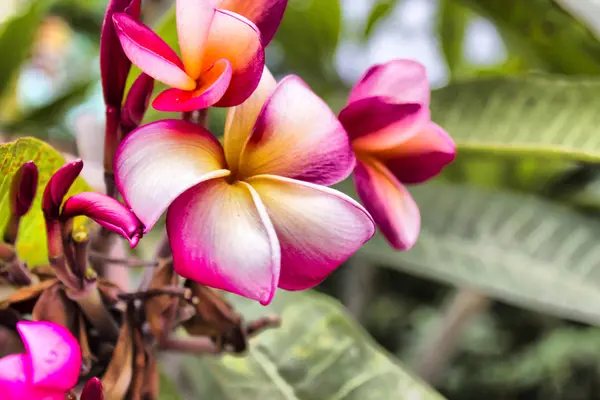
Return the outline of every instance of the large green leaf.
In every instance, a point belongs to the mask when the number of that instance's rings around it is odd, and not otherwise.
[[[42,19],[54,0],[32,0],[23,13],[12,18],[0,28],[0,52],[3,56],[0,65],[0,96],[9,87],[11,80],[23,62],[28,56],[35,37],[35,34]]]
[[[410,190],[421,209],[422,227],[420,238],[412,250],[405,252],[394,251],[379,235],[360,250],[359,254],[376,263],[456,285],[473,287],[496,298],[522,306],[553,313],[565,317],[600,324],[600,243],[600,221],[580,214],[567,207],[532,196],[478,189],[471,187],[438,183],[430,183]]]
[[[187,359],[187,369],[199,398],[216,400],[220,399],[319,400],[327,399],[338,400],[441,399],[439,395],[406,372],[374,343],[356,323],[351,320],[339,303],[319,294],[280,291],[267,309],[254,302],[237,299],[234,303],[248,320],[272,310],[280,315],[283,322],[281,328],[265,332],[252,340],[249,352],[243,357],[226,356],[221,359],[208,357]]]
[[[532,65],[538,65],[550,72],[573,74],[600,74],[600,43],[590,30],[562,8],[555,0],[455,0],[472,8],[495,23],[503,35],[508,46],[522,56],[530,60]]]
[[[594,134],[600,125],[600,115],[597,111],[598,98],[597,94],[600,89],[600,80],[544,75],[534,75],[525,77],[491,78],[451,84],[432,93],[432,119],[447,130],[459,146],[459,155],[469,152],[480,152],[520,156],[541,156],[567,160],[594,162],[600,161],[600,135]]]
[[[31,138],[24,138],[0,146],[0,235],[4,231],[9,215],[9,193],[13,176],[20,166],[27,161],[35,161],[39,171],[39,181],[37,195],[30,211],[22,220],[17,245],[17,250],[20,257],[30,265],[34,266],[47,263],[47,253],[45,227],[41,207],[41,199],[44,188],[52,175],[65,161],[60,153],[47,144],[37,139]],[[93,190],[79,177],[70,190],[69,195]]]

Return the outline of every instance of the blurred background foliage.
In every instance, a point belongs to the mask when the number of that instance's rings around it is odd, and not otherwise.
[[[377,236],[318,289],[341,300],[377,342],[437,388],[446,397],[460,399],[600,399],[600,167],[600,99],[600,4],[593,0],[291,0],[282,25],[267,53],[269,67],[277,77],[291,72],[299,75],[337,111],[343,106],[349,88],[371,64],[397,58],[415,58],[426,65],[434,91],[432,97],[432,118],[452,135],[458,146],[458,160],[433,182],[412,190],[423,215],[422,237],[413,250],[405,253],[394,252]],[[96,188],[101,186],[103,111],[99,82],[98,41],[106,0],[1,0],[0,9],[0,132],[4,142],[23,135],[45,139],[67,156],[80,155],[86,160],[86,180]],[[144,0],[143,19],[169,41],[176,40],[170,0]],[[224,110],[211,111],[211,130],[222,133]],[[195,363],[189,368],[217,374],[215,366]],[[165,118],[165,114],[149,111],[147,121]],[[352,194],[351,184],[341,183],[340,188]],[[320,398],[306,390],[300,398]],[[152,248],[143,241],[140,252]],[[240,363],[231,368],[251,368]]]

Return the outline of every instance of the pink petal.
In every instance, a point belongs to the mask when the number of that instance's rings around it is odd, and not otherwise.
[[[184,72],[182,63],[175,52],[157,35],[147,27],[125,14],[118,13],[113,16],[114,25],[124,51],[128,58],[138,67],[144,72],[155,79],[160,81],[170,86],[184,90],[193,90],[196,86],[196,82]]]
[[[198,83],[198,87],[192,91],[185,91],[178,89],[168,89],[159,94],[153,103],[153,107],[158,110],[168,112],[180,112],[193,111],[207,108],[217,103],[223,96],[230,84],[232,77],[232,70],[231,65],[228,60],[224,59],[218,61],[208,70],[203,73]]]
[[[136,246],[142,235],[143,228],[140,222],[134,214],[125,206],[115,199],[103,194],[91,192],[85,192],[72,196],[65,202],[61,216],[62,221],[67,221],[72,218],[83,215],[90,218],[100,225],[122,236],[129,241],[132,248]]]
[[[388,62],[384,64],[375,65],[368,70],[354,87],[351,92],[349,98],[349,104],[364,98],[376,96],[387,97],[391,98],[395,103],[418,103],[428,107],[430,96],[430,90],[425,68],[422,64],[412,60],[401,59]]]
[[[352,141],[352,147],[356,150],[368,151],[385,150],[399,145],[418,133],[426,126],[430,119],[429,109],[415,103],[389,103],[386,98],[378,97],[372,97],[359,100],[348,105],[340,113],[339,118]]]
[[[239,157],[246,142],[250,136],[259,115],[268,98],[272,95],[277,85],[276,81],[266,66],[265,67],[259,85],[252,95],[244,102],[238,106],[229,108],[226,120],[224,134],[224,145],[225,153],[229,169],[235,172],[238,170],[239,162]]]
[[[61,205],[64,197],[83,169],[83,160],[77,159],[64,165],[55,172],[46,185],[42,198],[42,208],[45,218],[55,219],[59,218]]]
[[[232,69],[232,77],[228,90],[216,105],[220,107],[229,107],[239,105],[249,97],[258,86],[264,66],[264,50],[260,40],[260,33],[254,24],[242,16],[223,10],[217,10],[214,16],[203,56],[203,71],[208,70],[217,60],[226,59],[230,62]]]
[[[39,389],[46,389],[66,392],[74,387],[78,379],[81,366],[81,350],[77,340],[67,329],[60,325],[47,322],[38,322],[20,321],[17,325],[17,329],[25,345],[27,356],[30,360],[32,370],[31,383]]]
[[[340,192],[326,187],[282,177],[267,175],[252,177],[248,182],[254,187],[264,203],[280,242],[281,250],[281,271],[279,287],[289,290],[302,290],[311,288],[320,283],[361,246],[372,237],[375,232],[374,222],[365,209],[352,199]]]
[[[173,253],[174,267],[178,274],[208,286],[229,291],[267,304],[271,301],[279,280],[280,258],[279,245],[271,223],[262,203],[253,188],[243,182],[228,184],[224,179],[214,179],[200,184],[187,191],[175,200],[169,208],[167,216],[167,229]]]
[[[288,1],[288,0],[217,0],[216,5],[217,7],[237,13],[247,18],[256,24],[261,33],[261,38],[264,48],[270,43],[282,20]]]
[[[395,175],[397,179],[406,184],[414,184],[423,182],[439,174],[443,168],[454,160],[456,153],[456,145],[447,133],[440,127],[434,123],[430,123],[419,133],[400,145],[396,148],[377,155],[384,163],[389,170]]]
[[[240,176],[247,177],[262,174],[273,174],[325,185],[330,185],[341,181],[351,173],[355,160],[346,132],[327,104],[311,91],[309,87],[297,76],[289,76],[281,81],[261,112],[253,131],[241,155]]]
[[[30,374],[31,367],[29,358],[24,354],[13,354],[0,359],[0,395],[2,400],[65,400],[66,391],[55,390],[43,388],[36,388],[30,381]]]
[[[382,233],[394,248],[401,250],[408,250],[416,243],[420,228],[420,215],[418,207],[407,190],[402,185],[384,166],[373,160],[367,162],[358,160],[355,170],[355,182],[358,194],[362,202],[377,224]]]
[[[186,190],[203,181],[217,177],[229,175],[229,171],[225,169],[225,159],[221,145],[209,132],[196,124],[179,120],[164,120],[142,126],[126,137],[117,150],[114,169],[117,186],[127,204],[146,227],[144,232],[148,232],[173,200]]]
[[[80,400],[104,400],[103,390],[103,386],[101,380],[96,377],[93,377],[87,381],[80,396]]]
[[[182,59],[186,72],[191,78],[195,80],[199,78],[202,71],[202,59],[204,48],[215,12],[215,8],[210,0],[176,0],[176,14],[177,30]]]

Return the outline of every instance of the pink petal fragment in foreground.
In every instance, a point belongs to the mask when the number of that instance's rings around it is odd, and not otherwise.
[[[203,71],[208,70],[217,60],[226,59],[230,62],[232,69],[232,77],[228,90],[216,105],[220,107],[229,107],[239,105],[251,95],[258,85],[263,71],[265,59],[263,46],[260,41],[260,33],[254,24],[241,16],[224,10],[217,10],[213,19],[203,57]]]
[[[209,132],[196,124],[179,120],[164,120],[142,126],[126,137],[117,150],[114,169],[117,187],[128,205],[145,226],[145,232],[149,231],[171,202],[183,192],[197,184],[206,180],[229,175],[229,171],[225,169],[225,160],[221,145]]]
[[[125,206],[115,199],[103,194],[91,192],[85,192],[72,196],[65,202],[61,216],[62,221],[66,221],[77,216],[83,215],[92,219],[100,225],[120,235],[129,241],[132,248],[136,246],[142,235],[143,228],[135,215]]]
[[[280,259],[279,245],[271,223],[262,203],[253,188],[243,182],[228,184],[224,179],[216,179],[202,183],[187,191],[175,200],[169,208],[167,216],[167,229],[173,253],[174,267],[178,274],[208,286],[229,291],[267,304],[271,301],[279,281]]]
[[[193,90],[196,86],[196,82],[185,73],[183,69],[183,65],[175,52],[157,35],[150,29],[144,25],[136,21],[126,14],[119,13],[113,16],[116,31],[124,51],[128,58],[138,67],[144,72],[155,79],[173,87],[184,90]]]
[[[277,85],[276,81],[266,66],[265,67],[259,85],[252,95],[244,102],[238,106],[229,108],[226,120],[224,134],[224,148],[227,161],[230,170],[234,171],[238,170],[240,155],[245,144],[250,136],[254,126],[261,111],[268,98],[272,95]]]
[[[394,176],[382,165],[375,161],[365,162],[358,160],[354,174],[357,191],[362,203],[372,216],[382,233],[394,248],[401,250],[408,250],[416,243],[420,229],[420,215],[418,207],[410,194]]]
[[[176,0],[176,16],[178,39],[181,52],[181,56],[186,72],[192,79],[196,80],[202,72],[202,58],[212,20],[215,13],[215,9],[211,0]]]
[[[207,108],[217,103],[228,89],[232,76],[232,70],[231,65],[228,60],[223,59],[217,61],[209,70],[203,73],[199,80],[197,88],[191,91],[183,91],[179,89],[169,89],[164,91],[157,96],[153,103],[153,107],[158,110],[168,112],[186,112],[199,110]]]
[[[262,110],[251,136],[242,152],[240,164],[240,176],[247,177],[262,174],[278,175],[325,185],[330,185],[341,181],[351,173],[355,160],[346,131],[326,103],[313,93],[301,79],[295,76],[288,76],[280,82],[275,91]]]
[[[245,0],[216,0],[216,7],[232,11],[245,17],[257,25],[260,32],[263,45],[265,47],[270,43],[282,20],[288,1],[289,0],[255,0],[251,1]]]
[[[349,103],[365,98],[374,96],[389,97],[396,103],[418,103],[427,107],[429,104],[430,94],[430,90],[425,68],[422,64],[412,60],[400,59],[373,66],[368,70],[354,87],[351,92],[349,98]]]
[[[440,173],[445,166],[449,164],[454,160],[456,153],[456,145],[448,134],[440,127],[433,123],[429,123],[423,130],[404,143],[400,144],[397,148],[388,150],[377,156],[396,177],[400,182],[408,184],[415,184],[424,182]]]
[[[426,126],[430,119],[429,109],[415,103],[388,103],[385,98],[377,97],[371,97],[354,102],[345,107],[340,113],[339,118],[352,141],[352,147],[356,150],[370,151],[383,150],[397,146],[414,136]]]
[[[25,345],[27,356],[30,360],[32,373],[30,378],[33,385],[40,388],[65,392],[73,388],[77,382],[81,365],[81,352],[80,347],[76,339],[67,329],[60,325],[47,322],[38,322],[20,321],[17,325],[17,329]]]
[[[6,396],[9,400],[22,398],[23,393],[28,394],[31,385],[28,378],[31,373],[31,364],[25,354],[11,354],[0,359],[0,393],[3,397],[3,400]]]
[[[326,187],[282,177],[264,175],[253,177],[248,181],[256,190],[264,204],[277,234],[281,248],[281,270],[279,287],[289,290],[302,290],[311,288],[320,283],[355,251],[372,237],[375,232],[375,226],[373,220],[362,206],[341,192]]]

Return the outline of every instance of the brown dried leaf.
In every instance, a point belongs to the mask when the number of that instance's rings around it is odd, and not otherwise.
[[[166,319],[174,315],[174,308],[178,306],[178,299],[172,297],[167,295],[153,296],[145,302],[145,306],[146,318],[149,324],[151,332],[155,338],[159,339],[165,331]],[[148,289],[158,289],[177,284],[178,278],[174,271],[172,261],[161,262],[155,270]]]
[[[82,358],[82,375],[87,375],[91,369],[93,364],[97,359],[91,350],[89,343],[87,331],[86,321],[83,313],[78,313],[78,333],[77,337],[81,348]]]
[[[131,326],[130,315],[126,315],[122,326],[120,332],[118,341],[114,351],[113,356],[102,379],[102,384],[104,388],[105,400],[123,400],[131,385],[133,374],[133,363],[134,351],[132,337],[133,332]]]
[[[20,338],[16,330],[4,326],[0,326],[0,358],[10,354],[24,353],[25,351],[23,343]]]
[[[10,294],[7,298],[0,302],[0,309],[12,308],[23,314],[29,314],[32,312],[37,300],[44,291],[56,283],[56,280],[46,280],[34,285],[22,287]]]
[[[143,338],[138,329],[134,329],[133,336],[133,340],[135,356],[134,363],[134,369],[131,387],[129,393],[128,399],[135,400],[143,400],[144,380],[144,373],[146,365],[146,357]]]
[[[72,334],[76,336],[79,332],[79,328],[77,322],[79,312],[79,308],[66,295],[62,285],[56,280],[54,284],[42,292],[37,301],[33,309],[32,314],[33,320],[38,321],[49,321],[61,325],[70,330]]]

